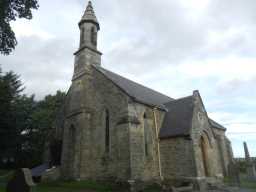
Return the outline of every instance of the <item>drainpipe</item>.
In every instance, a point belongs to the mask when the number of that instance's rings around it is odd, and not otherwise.
[[[159,175],[161,180],[163,180],[162,172],[161,163],[160,150],[160,146],[159,141],[160,143],[159,134],[158,126],[157,122],[155,109],[157,108],[154,108],[153,111],[154,117],[155,127],[155,131],[157,143],[158,160],[159,168]]]

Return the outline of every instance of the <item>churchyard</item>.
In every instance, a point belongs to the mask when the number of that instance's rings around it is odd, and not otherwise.
[[[193,52],[195,47],[188,45],[184,46],[190,34],[182,37],[183,32],[177,33],[182,39],[175,38],[176,45],[172,43],[169,32],[175,31],[175,26],[168,20],[175,15],[154,14],[154,17],[163,16],[159,21],[163,21],[167,18],[167,22],[158,22],[168,33],[165,40],[160,30],[155,34],[148,33],[151,37],[155,36],[157,41],[152,41],[152,46],[141,41],[142,46],[134,46],[116,61],[125,61],[141,63],[142,59],[135,61],[134,58],[148,58],[140,67],[147,66],[150,70],[145,71],[150,76],[157,71],[157,78],[152,78],[152,88],[147,87],[105,68],[105,59],[101,59],[102,53],[98,46],[98,33],[101,28],[90,0],[87,5],[78,24],[80,34],[76,34],[79,44],[75,52],[68,50],[70,54],[74,53],[74,67],[71,84],[67,93],[59,91],[54,95],[47,95],[41,100],[37,100],[35,96],[23,94],[24,86],[19,75],[11,71],[3,73],[0,65],[0,162],[0,192],[133,192],[256,192],[256,162],[250,156],[246,142],[244,142],[245,158],[235,161],[231,142],[226,131],[233,123],[220,124],[209,117],[216,108],[206,108],[198,88],[204,93],[211,85],[212,81],[206,82],[206,87],[201,86],[203,76],[213,76],[212,72],[200,76],[196,67],[188,67],[181,73],[174,66],[166,68],[168,74],[162,72],[166,69],[156,70],[155,63],[162,63],[161,67],[174,63],[170,53],[176,54],[177,49],[181,51],[177,56],[187,58],[174,61],[184,66],[188,59],[193,58],[197,55],[209,55],[204,52],[194,55],[187,55],[187,48],[183,50],[182,47],[194,47],[189,52]],[[0,28],[0,54],[8,55],[13,50],[17,43],[9,22],[17,17],[31,19],[32,15],[30,9],[35,9],[39,7],[37,0],[23,1],[11,1],[5,0],[0,9]],[[49,85],[46,89],[48,94],[49,88],[54,89],[52,79],[48,77],[49,71],[54,72],[56,82],[62,82],[59,67],[46,67],[47,63],[54,64],[53,59],[58,55],[64,56],[65,52],[49,56],[51,62],[40,63],[43,53],[48,51],[39,50],[40,55],[37,60],[28,57],[41,68],[47,69],[43,76],[39,76],[38,82],[35,91],[40,92],[39,87],[49,80]],[[168,81],[168,86],[179,87],[175,83],[175,78],[164,81],[158,78],[169,74],[170,69],[177,73],[177,77],[192,80],[193,84],[186,83],[185,89],[197,88],[184,97],[175,98],[182,90],[177,90],[178,94],[171,96],[173,89],[165,88]],[[216,44],[228,44],[231,38],[220,38],[221,42],[213,41],[210,34],[219,34],[219,27],[214,31],[207,31],[203,39],[208,39],[212,42],[200,48],[209,47],[211,51],[216,49]],[[166,95],[153,89],[153,81],[158,80],[166,90]],[[159,50],[161,60],[157,62],[150,57],[157,56],[149,51],[142,51],[143,46],[152,48],[154,53]],[[219,78],[219,82],[225,82],[226,78],[219,76],[219,67],[212,71]],[[229,96],[229,102],[233,105],[218,113],[229,112],[234,107]],[[143,33],[136,34],[139,28],[130,25],[136,37]],[[143,20],[140,13],[134,21],[142,25],[139,20]],[[230,78],[231,82],[241,75],[238,69],[238,73]],[[226,63],[233,54],[228,54],[221,64]],[[194,69],[193,73],[191,77],[186,73],[186,69]],[[161,8],[154,5],[151,9],[161,13]],[[186,19],[184,27],[193,28],[192,22],[187,23]],[[218,57],[211,59],[205,63],[215,63]],[[129,52],[135,53],[131,61]],[[196,66],[198,59],[190,61]],[[112,31],[114,36],[118,37],[117,31]],[[229,73],[231,67],[227,66],[220,69],[226,68]],[[24,69],[30,66],[27,60]],[[34,70],[33,74],[26,77],[37,76]],[[185,19],[192,16],[183,14]],[[68,22],[62,29],[67,30]],[[156,44],[163,41],[165,46]],[[62,60],[56,62],[64,66]],[[234,115],[238,114],[239,110],[234,110]],[[136,67],[136,74],[141,71]],[[177,21],[182,24],[183,18]],[[129,17],[136,14],[135,10]],[[35,48],[39,45],[32,43]],[[151,24],[154,19],[149,18]],[[219,87],[215,87],[218,94]],[[201,30],[199,26],[193,26]],[[170,43],[175,47],[169,47]],[[245,79],[239,79],[242,83]],[[207,98],[213,98],[212,94]],[[61,46],[66,45],[61,42]],[[209,46],[213,42],[214,46]],[[2,35],[3,31],[7,34]],[[140,48],[139,52],[136,47]]]
[[[49,182],[42,182],[33,187],[32,186],[32,191],[35,192],[104,192],[129,191],[129,187],[128,185],[120,184],[111,184],[106,182],[84,181],[53,181]],[[6,188],[7,182],[11,179],[13,175],[13,171],[11,170],[0,170],[0,192],[6,192]],[[241,175],[241,187],[240,192],[256,192],[256,182],[247,181],[245,178],[245,175]],[[159,186],[157,185],[153,185],[149,186],[142,191],[146,192],[160,192],[161,190]],[[232,184],[229,178],[225,178],[225,183],[228,185]]]

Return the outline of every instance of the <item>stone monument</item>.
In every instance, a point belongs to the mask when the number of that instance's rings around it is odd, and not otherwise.
[[[35,182],[34,184],[31,173],[29,169],[27,168],[23,168],[15,171],[13,178],[8,182],[6,189],[7,192],[29,192],[31,188],[31,187],[35,186]]]
[[[247,145],[247,143],[245,142],[243,143],[244,147],[245,156],[246,166],[246,170],[247,178],[250,180],[256,180],[256,174],[255,167],[250,157],[249,151]]]

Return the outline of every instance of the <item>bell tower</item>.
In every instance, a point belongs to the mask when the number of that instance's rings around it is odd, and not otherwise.
[[[80,31],[80,38],[79,49],[74,53],[75,57],[75,63],[74,70],[73,79],[75,79],[85,73],[88,66],[93,65],[100,65],[101,63],[101,57],[102,53],[97,50],[97,41],[98,31],[100,30],[100,26],[93,9],[91,1],[89,1],[85,11],[79,23],[78,24]]]

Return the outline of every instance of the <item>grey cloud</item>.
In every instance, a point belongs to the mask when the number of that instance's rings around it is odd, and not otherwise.
[[[105,55],[105,63],[111,68],[117,68],[120,70],[124,70],[128,68],[131,73],[143,75],[145,71],[149,73],[154,71],[159,67],[164,67],[167,65],[176,65],[185,60],[202,59],[208,59],[224,57],[228,55],[254,56],[255,52],[256,43],[253,37],[256,32],[255,28],[251,23],[254,12],[250,6],[254,7],[255,3],[252,1],[246,1],[238,0],[234,2],[228,1],[211,1],[207,13],[203,14],[196,22],[191,22],[189,16],[186,12],[177,2],[171,1],[138,1],[133,0],[129,1],[110,1],[102,3],[108,8],[106,9],[98,4],[94,5],[101,9],[96,11],[102,19],[102,32],[101,32],[103,44],[108,45],[102,50]],[[216,42],[216,45],[211,45],[209,41],[209,32],[225,33],[234,27],[238,32],[233,34],[228,34],[227,37]],[[129,39],[131,44],[118,47],[110,51],[112,41],[118,39]],[[117,39],[109,38],[112,33]]]
[[[242,0],[230,1],[212,0],[206,13],[199,17],[196,22],[191,22],[189,16],[186,11],[177,1],[134,0],[126,1],[113,0],[109,1],[93,1],[96,14],[101,25],[101,30],[99,36],[99,50],[103,52],[103,66],[112,70],[135,75],[145,79],[146,74],[157,74],[160,68],[177,65],[181,63],[185,60],[204,59],[209,59],[219,57],[223,57],[229,54],[244,55],[254,56],[255,50],[255,45],[254,36],[255,28],[253,25],[255,14],[255,2],[251,0],[242,1]],[[49,87],[60,88],[66,88],[70,81],[73,69],[73,57],[72,53],[76,50],[79,38],[79,33],[77,24],[82,14],[87,2],[83,0],[69,1],[64,1],[58,0],[53,2],[47,0],[41,2],[41,6],[35,17],[31,22],[35,25],[39,23],[44,30],[48,30],[55,38],[46,41],[38,39],[35,37],[23,38],[19,40],[19,46],[12,56],[5,57],[0,55],[1,62],[6,70],[11,69],[18,73],[20,73],[27,83],[29,92],[40,92],[40,97],[48,92]],[[221,42],[216,46],[209,46],[209,32],[214,31],[225,31],[235,26],[239,27],[242,23],[247,30],[246,34],[240,33],[235,34]],[[45,82],[42,86],[40,82]],[[220,92],[222,88],[218,88]]]
[[[25,93],[32,94],[36,93],[36,98],[41,99],[44,95],[52,93],[59,89],[67,89],[68,83],[71,77],[73,68],[73,57],[72,52],[74,49],[72,41],[69,39],[59,39],[43,40],[38,37],[34,36],[28,37],[23,37],[19,39],[19,44],[14,52],[9,56],[0,56],[0,62],[3,66],[3,70],[6,71],[12,70],[17,73],[21,75],[21,78],[24,83],[26,87]]]
[[[255,87],[256,81],[256,76],[255,78],[247,80],[233,79],[227,82],[225,82],[221,84],[217,87],[217,93],[221,95],[238,96],[246,96],[249,98],[255,98],[256,94],[256,90],[251,88],[254,87]]]
[[[120,1],[116,4],[120,6],[114,5],[115,9],[110,10],[109,12],[114,12],[119,17],[108,17],[108,13],[104,15],[107,25],[105,25],[103,20],[103,36],[110,33],[118,38],[128,40],[130,45],[119,46],[109,52],[108,47],[104,47],[107,49],[105,54],[107,58],[105,60],[108,66],[121,69],[123,70],[128,67],[130,72],[141,75],[145,72],[150,72],[154,71],[158,68],[168,65],[175,65],[181,63],[179,62],[190,57],[201,48],[206,40],[206,34],[204,29],[200,26],[193,26],[186,20],[184,11],[177,3],[162,1],[133,1]],[[106,37],[102,40],[111,47],[112,42],[108,41]],[[115,31],[117,27],[119,31]],[[108,27],[106,32],[105,27]]]

